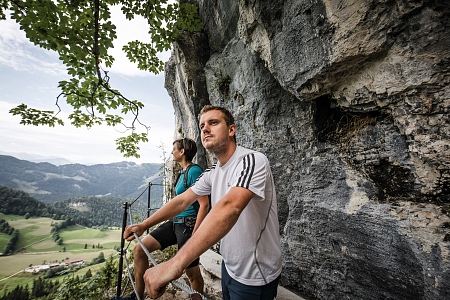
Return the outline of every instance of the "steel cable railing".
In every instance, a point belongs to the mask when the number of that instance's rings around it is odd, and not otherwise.
[[[122,276],[123,270],[123,262],[125,258],[126,267],[129,279],[138,300],[141,300],[137,293],[135,284],[128,260],[126,256],[126,252],[131,243],[130,241],[125,249],[125,238],[124,240],[123,235],[127,222],[127,215],[129,218],[129,224],[132,225],[133,224],[131,207],[145,192],[148,188],[148,216],[150,216],[150,211],[152,210],[150,207],[150,194],[152,185],[163,185],[161,184],[157,184],[149,183],[148,187],[131,203],[126,202],[123,206],[124,210],[122,225],[121,250],[119,262],[119,269],[117,291],[116,300],[120,300],[122,296],[121,295]],[[188,285],[177,280],[170,281],[170,283],[177,288],[185,292],[189,295],[191,299],[197,299],[208,300],[204,295],[198,292],[193,289]],[[134,233],[135,240],[137,241],[143,250],[146,254],[150,262],[156,267],[157,263],[136,233]]]

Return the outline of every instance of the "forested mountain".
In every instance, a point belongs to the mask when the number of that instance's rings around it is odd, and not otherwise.
[[[22,191],[0,186],[0,212],[6,214],[10,214],[21,215],[23,216],[27,214],[31,217],[35,216],[42,217],[48,217],[56,219],[63,219],[66,217],[66,213],[56,208],[49,204],[47,204],[32,197],[28,194]]]
[[[113,197],[79,197],[49,204],[36,199],[22,191],[0,186],[0,212],[6,214],[13,214],[32,217],[48,217],[56,220],[71,219],[74,223],[88,227],[97,226],[114,226],[119,227],[122,225],[122,221],[124,210],[123,204],[125,200]],[[141,220],[147,216],[147,198],[145,197],[136,201],[132,201],[131,210],[133,222],[136,222],[136,219]],[[151,203],[151,208],[160,208],[161,202],[157,203]]]
[[[123,162],[88,166],[79,164],[72,164],[57,166],[47,163],[35,163],[0,154],[0,185],[21,190],[44,202],[54,202],[82,196],[107,196],[131,199],[135,198],[143,192],[150,182],[156,184],[162,182],[161,172],[162,164],[151,163],[138,165],[132,162]],[[162,187],[155,185],[152,189],[152,198],[162,199]]]
[[[123,199],[111,197],[92,197],[79,197],[54,203],[53,206],[59,210],[69,212],[85,219],[90,220],[92,226],[115,226],[119,227],[122,226],[122,222],[124,210]],[[130,211],[133,219],[133,223],[137,222],[137,220],[141,220],[147,216],[147,206],[146,197],[132,202]],[[150,205],[153,208],[159,208],[161,204],[154,203]],[[127,222],[129,222],[129,218],[127,218]]]

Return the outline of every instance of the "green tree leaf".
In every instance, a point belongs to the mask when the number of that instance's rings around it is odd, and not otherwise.
[[[69,115],[70,122],[77,127],[90,127],[103,124],[111,126],[122,124],[125,115],[132,115],[132,124],[124,125],[127,130],[131,130],[131,135],[116,140],[118,150],[126,157],[134,156],[139,157],[137,143],[148,141],[148,127],[139,121],[139,113],[145,105],[137,100],[131,100],[110,86],[108,71],[103,70],[112,66],[114,58],[110,53],[117,37],[116,28],[111,19],[111,7],[118,4],[126,18],[130,20],[139,15],[147,20],[151,42],[133,41],[124,46],[123,50],[130,61],[136,63],[138,68],[157,74],[163,70],[165,64],[156,56],[160,52],[170,50],[174,41],[178,38],[182,31],[199,31],[203,26],[197,12],[197,7],[187,3],[170,3],[166,0],[133,1],[129,0],[79,0],[75,1],[57,0],[18,1],[1,0],[0,5],[0,19],[6,19],[6,12],[18,23],[30,41],[39,47],[57,52],[61,61],[65,66],[70,79],[58,82],[61,93],[57,98],[56,104],[59,110],[59,102],[64,100],[74,109]],[[24,103],[9,111],[14,115],[22,116],[21,124],[56,126],[65,124],[62,120],[56,117],[58,113],[28,107]],[[141,125],[144,133],[136,133],[137,125]]]

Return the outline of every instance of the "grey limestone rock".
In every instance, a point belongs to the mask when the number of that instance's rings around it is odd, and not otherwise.
[[[200,145],[197,115],[202,106],[208,103],[225,106],[234,113],[238,128],[237,138],[239,144],[262,151],[270,160],[276,184],[282,233],[283,261],[282,285],[306,297],[320,299],[450,299],[450,126],[449,118],[450,96],[450,6],[444,1],[307,0],[287,1],[232,0],[220,1],[198,0],[198,6],[205,25],[203,32],[184,35],[174,46],[172,57],[166,66],[166,86],[173,101],[178,126],[176,135],[194,137]],[[214,158],[203,149],[198,160],[204,165],[210,164]]]

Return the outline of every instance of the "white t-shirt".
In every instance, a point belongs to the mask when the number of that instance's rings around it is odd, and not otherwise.
[[[255,194],[247,206],[242,212],[237,222],[230,231],[221,241],[220,249],[227,271],[231,277],[241,283],[252,286],[261,286],[274,280],[281,274],[281,251],[276,196],[272,174],[268,160],[264,154],[238,146],[235,152],[225,165],[221,166],[217,163],[210,168],[206,169],[191,188],[198,195],[206,195],[211,194],[212,207],[234,186],[246,188]]]

